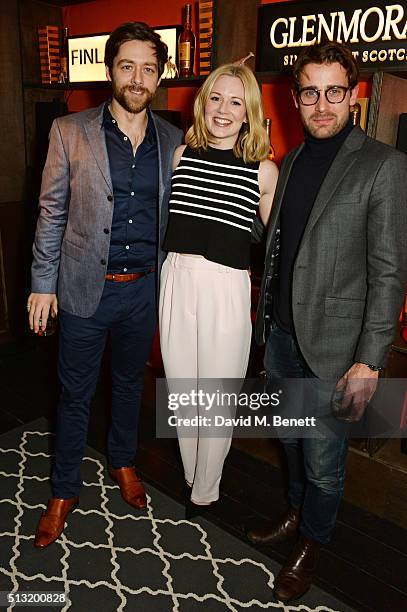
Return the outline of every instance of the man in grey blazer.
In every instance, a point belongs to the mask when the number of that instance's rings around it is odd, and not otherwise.
[[[281,168],[269,224],[264,273],[256,323],[256,336],[259,343],[266,342],[265,366],[269,379],[301,378],[341,389],[344,393],[341,410],[348,411],[347,420],[359,420],[375,390],[379,372],[385,365],[402,302],[407,274],[407,156],[370,138],[350,121],[350,107],[355,103],[358,92],[358,69],[350,51],[339,43],[324,42],[305,48],[294,66],[293,98],[304,127],[305,142],[286,156]],[[299,536],[291,554],[275,582],[275,597],[285,602],[300,597],[309,588],[316,570],[320,546],[330,540],[343,490],[347,444],[346,435],[282,439],[288,466],[290,508],[279,522],[267,521],[247,531],[252,542],[272,545],[294,535]],[[303,406],[305,414],[312,414],[316,406]]]
[[[60,329],[59,372],[62,388],[57,417],[56,454],[52,476],[53,496],[39,522],[34,546],[42,548],[53,542],[62,532],[66,516],[78,503],[81,485],[80,466],[86,442],[90,402],[95,389],[106,338],[110,335],[112,350],[112,420],[108,438],[109,475],[119,484],[123,499],[134,508],[146,508],[144,487],[134,468],[138,418],[145,363],[149,355],[156,326],[156,296],[159,273],[164,254],[160,248],[166,227],[173,151],[182,142],[182,132],[148,110],[149,104],[157,88],[167,60],[167,47],[150,27],[140,22],[125,23],[112,32],[106,44],[105,56],[106,74],[112,85],[112,100],[98,107],[55,120],[51,129],[48,155],[43,174],[39,216],[33,250],[32,291],[28,301],[30,327],[37,333],[45,328],[49,316],[59,313]]]

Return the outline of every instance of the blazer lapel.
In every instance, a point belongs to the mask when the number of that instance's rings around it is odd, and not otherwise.
[[[105,133],[102,127],[104,103],[98,109],[94,119],[83,124],[84,129],[87,136],[90,147],[104,179],[111,192],[113,191],[112,183],[110,173],[109,162],[105,138]]]
[[[150,113],[152,118],[156,133],[158,153],[159,171],[159,208],[160,212],[166,183],[171,145],[169,134],[165,128],[157,119],[154,115],[154,113]]]
[[[343,179],[344,175],[350,170],[356,161],[357,157],[353,153],[361,147],[366,137],[363,131],[359,128],[355,128],[349,135],[343,144],[335,158],[322,184],[315,201],[306,226],[301,243],[304,242],[326,207]]]
[[[277,224],[285,191],[292,168],[295,161],[303,148],[304,144],[301,144],[298,148],[292,151],[285,159],[281,169],[275,194],[271,211],[266,247],[266,253],[269,253],[271,244],[274,237]]]

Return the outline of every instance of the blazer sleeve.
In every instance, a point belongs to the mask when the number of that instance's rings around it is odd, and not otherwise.
[[[251,233],[251,242],[254,243],[260,243],[265,236],[266,232],[266,229],[263,223],[260,218],[256,216],[253,223]]]
[[[181,145],[184,141],[184,133],[178,128],[174,128],[175,130],[173,133],[172,140],[173,138],[173,144],[175,147],[175,148]],[[171,162],[172,164],[172,159]]]
[[[363,325],[355,355],[355,361],[381,367],[385,366],[401,307],[407,278],[407,250],[406,246],[407,228],[407,156],[395,151],[384,160],[378,171],[370,195],[367,222],[367,291]]]
[[[59,124],[56,118],[51,127],[48,153],[43,172],[39,204],[39,212],[33,248],[33,260],[31,272],[32,282],[32,291],[38,293],[56,293],[62,241],[68,217],[69,195],[69,163],[63,142]]]

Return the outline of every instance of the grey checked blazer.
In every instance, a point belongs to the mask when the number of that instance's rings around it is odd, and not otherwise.
[[[401,306],[407,278],[407,155],[368,137],[358,126],[351,132],[339,151],[318,193],[300,244],[294,265],[292,284],[292,303],[295,332],[300,349],[309,366],[318,377],[325,379],[338,379],[355,361],[381,366],[385,365]],[[272,282],[276,259],[273,255],[281,205],[292,166],[303,145],[287,154],[282,164],[270,219],[266,247],[265,270],[262,281],[256,324],[256,341],[264,344],[268,331],[267,305],[272,299]]]
[[[51,128],[48,154],[43,173],[40,200],[40,211],[33,249],[32,280],[32,291],[39,293],[57,293],[60,307],[70,313],[83,317],[90,317],[96,310],[103,292],[109,252],[110,235],[105,229],[111,230],[113,210],[113,192],[103,125],[103,103],[100,107],[56,119]],[[168,217],[168,204],[171,186],[172,162],[174,149],[182,143],[182,132],[161,118],[152,113],[157,138],[159,159],[159,191],[158,268],[157,279],[165,254],[160,249],[166,228]]]

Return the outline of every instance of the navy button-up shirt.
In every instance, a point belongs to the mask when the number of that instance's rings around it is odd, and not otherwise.
[[[114,204],[108,265],[108,273],[130,273],[142,271],[155,266],[157,245],[158,185],[158,150],[155,130],[150,113],[148,113],[148,122],[144,139],[134,155],[130,138],[120,130],[106,103],[103,122],[114,196]]]

